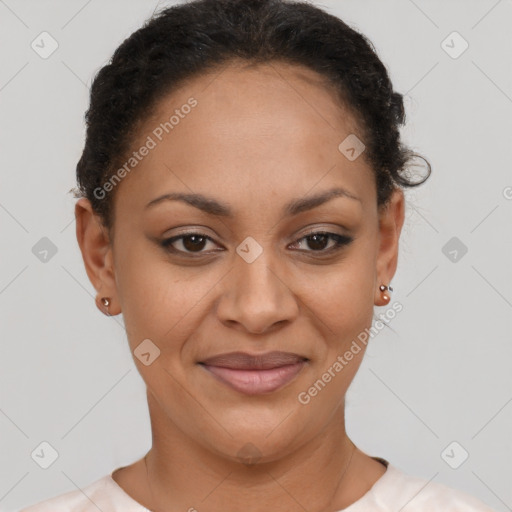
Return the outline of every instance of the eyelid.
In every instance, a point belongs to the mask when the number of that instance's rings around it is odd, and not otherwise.
[[[310,228],[306,228],[305,227],[306,231],[301,233],[303,234],[294,235],[295,241],[297,236],[301,238],[307,236],[316,234],[321,233],[335,234],[341,236],[348,236],[348,234],[342,233],[336,233],[331,230],[337,229],[331,226],[330,226],[320,226],[316,225]],[[348,231],[345,227],[344,230]],[[340,227],[342,226],[338,226],[338,228]]]

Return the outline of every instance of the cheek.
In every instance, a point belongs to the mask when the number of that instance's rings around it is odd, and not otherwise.
[[[324,327],[330,338],[341,341],[365,328],[371,323],[373,312],[375,270],[370,251],[355,251],[344,260],[324,274],[317,274],[305,291],[305,302]]]
[[[138,249],[132,243],[130,252],[126,256],[120,257],[116,263],[116,280],[124,321],[132,350],[144,339],[148,338],[154,340],[161,349],[166,345],[165,340],[170,338],[180,339],[190,323],[193,316],[194,307],[201,299],[205,292],[200,287],[187,285],[186,272],[165,260],[165,255],[154,257],[153,250],[148,251],[147,245]],[[206,282],[204,289],[208,289]]]
[[[339,272],[334,272],[321,280],[317,280],[318,286],[305,292],[308,298],[306,311],[314,325],[313,331],[322,340],[315,348],[314,353],[316,360],[312,377],[300,391],[296,401],[300,404],[299,411],[304,407],[303,414],[308,416],[312,429],[319,428],[341,403],[363,360],[367,345],[366,329],[371,325],[373,312],[373,275],[367,261],[355,258],[349,263],[340,266]]]

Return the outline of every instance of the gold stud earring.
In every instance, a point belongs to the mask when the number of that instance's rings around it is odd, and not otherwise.
[[[382,285],[381,284],[379,288],[381,292],[386,292],[388,289],[391,293],[393,290],[394,289],[390,286]],[[389,302],[390,298],[391,297],[387,294],[384,294],[382,297],[383,299],[386,303]]]
[[[102,305],[106,308],[106,312],[104,313],[108,316],[111,316],[108,310],[108,308],[110,305],[110,299],[107,297],[102,297],[101,300]]]

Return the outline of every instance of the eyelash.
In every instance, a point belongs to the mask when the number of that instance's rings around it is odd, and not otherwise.
[[[320,255],[327,255],[340,250],[349,245],[353,240],[353,238],[345,235],[323,231],[315,231],[308,233],[293,243],[295,244],[301,241],[316,235],[327,236],[335,242],[334,246],[328,249],[299,251],[309,253],[316,253]],[[201,256],[209,253],[203,252],[197,252],[197,253],[178,250],[171,246],[171,244],[179,240],[194,236],[214,242],[212,238],[204,234],[197,232],[188,232],[162,241],[161,244],[166,250],[174,254],[187,255],[191,255],[192,258]]]

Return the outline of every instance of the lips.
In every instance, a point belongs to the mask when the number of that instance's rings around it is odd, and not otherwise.
[[[308,359],[300,355],[286,352],[269,352],[265,354],[253,355],[241,352],[234,352],[223,354],[209,358],[199,363],[204,369],[218,381],[241,393],[252,395],[267,393],[278,390],[290,382],[302,369],[307,364]]]
[[[235,352],[218,355],[201,362],[203,364],[210,366],[214,366],[239,370],[265,370],[299,363],[308,359],[294,353],[274,351],[262,354],[253,355],[242,352]]]

